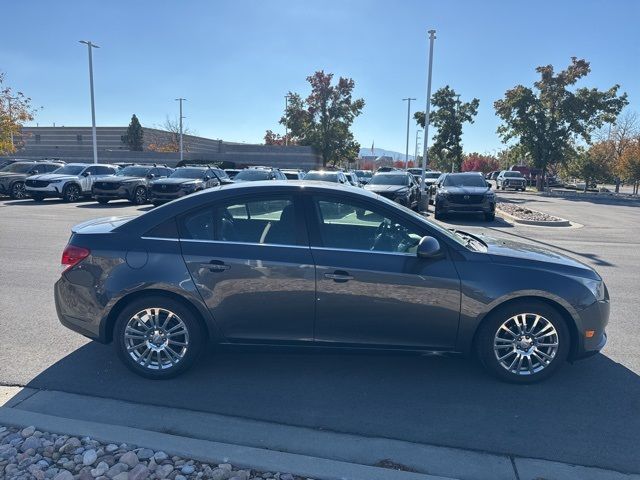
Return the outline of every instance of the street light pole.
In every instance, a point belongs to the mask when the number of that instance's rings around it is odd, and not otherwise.
[[[419,136],[422,131],[422,130],[417,129],[419,130],[416,130],[415,149],[414,156],[414,166],[418,165],[417,164],[417,160],[419,144]]]
[[[430,43],[429,52],[428,73],[427,90],[425,114],[425,124],[423,142],[422,170],[421,181],[421,189],[422,193],[421,198],[422,207],[426,212],[428,210],[429,200],[428,195],[425,203],[425,195],[426,191],[425,184],[426,171],[428,163],[428,132],[430,120],[430,103],[432,79],[433,51],[436,30],[428,30]]]
[[[88,49],[89,68],[90,86],[91,105],[92,121],[92,132],[93,154],[94,163],[98,163],[97,144],[96,124],[95,115],[94,87],[93,76],[92,53],[92,48],[100,48],[99,46],[94,44],[90,41],[83,41],[85,40],[79,42],[85,44],[86,44]]]
[[[459,114],[460,102],[460,97],[459,93],[456,97],[455,116],[456,122],[457,124]],[[451,161],[451,173],[455,172],[454,171],[454,163],[455,157],[452,156]]]
[[[180,162],[184,161],[183,160],[183,117],[183,101],[187,100],[181,97],[174,100],[179,102],[179,152]]]
[[[410,121],[411,105],[411,101],[417,99],[413,98],[404,98],[403,101],[408,101],[407,119],[406,140],[405,164],[405,169],[409,168],[408,167],[409,142]]]

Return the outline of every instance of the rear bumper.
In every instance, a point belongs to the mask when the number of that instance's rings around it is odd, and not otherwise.
[[[54,285],[54,296],[57,316],[62,324],[66,327],[91,339],[106,343],[107,339],[104,335],[101,325],[102,313],[99,307],[95,302],[87,301],[88,288],[70,283],[63,275]]]

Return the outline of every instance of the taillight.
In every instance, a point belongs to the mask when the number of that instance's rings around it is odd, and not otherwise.
[[[62,266],[62,273],[63,273],[71,268],[90,255],[90,250],[85,248],[72,245],[68,244],[65,248],[62,254],[61,264]]]

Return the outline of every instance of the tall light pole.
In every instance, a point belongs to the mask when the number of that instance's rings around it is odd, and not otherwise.
[[[409,168],[408,167],[409,142],[410,121],[411,105],[411,101],[413,100],[417,100],[414,98],[404,98],[403,101],[408,101],[407,120],[406,137],[406,141],[405,164],[405,169]]]
[[[184,161],[183,160],[183,117],[183,101],[187,100],[181,97],[174,100],[179,102],[179,152],[180,162]]]
[[[414,166],[417,165],[417,160],[419,144],[419,135],[421,134],[422,130],[418,129],[417,131],[416,129],[415,147],[414,158]]]
[[[93,76],[92,53],[92,48],[100,48],[99,46],[94,44],[90,41],[86,41],[82,40],[80,43],[86,44],[88,49],[89,69],[91,102],[92,124],[93,157],[94,163],[98,163],[97,144],[96,124],[95,115],[94,87]]]
[[[288,94],[286,95],[285,96],[285,146],[288,146],[288,126],[287,122],[288,118],[288,98],[289,98]]]
[[[425,184],[426,171],[428,163],[428,134],[430,119],[430,106],[431,92],[432,76],[433,54],[435,36],[436,30],[428,30],[430,43],[429,52],[428,72],[427,91],[425,113],[425,124],[423,142],[422,172],[421,179],[421,201],[422,205],[421,206],[425,211],[428,210],[429,200],[428,196],[425,195],[426,191]]]

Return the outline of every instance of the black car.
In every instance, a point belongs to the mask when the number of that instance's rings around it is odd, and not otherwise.
[[[396,170],[385,172],[379,172],[373,175],[370,181],[363,187],[367,190],[378,194],[403,205],[409,208],[417,208],[420,198],[420,188],[412,174],[402,170]]]
[[[148,198],[153,204],[157,206],[161,204],[190,194],[195,192],[223,184],[230,180],[225,172],[221,169],[203,166],[190,166],[188,167],[179,167],[167,178],[152,181],[149,186],[148,193]]]
[[[104,178],[99,181],[94,182],[92,189],[92,195],[100,204],[107,204],[110,200],[125,199],[137,205],[141,205],[147,202],[147,194],[151,181],[158,179],[167,177],[173,173],[173,169],[165,166],[145,165],[131,165],[123,168],[117,171],[114,176]]]
[[[434,203],[436,219],[444,219],[449,213],[482,213],[487,221],[493,221],[495,217],[495,195],[491,190],[491,185],[487,183],[481,173],[446,173],[441,175],[434,185],[435,191]]]
[[[166,378],[187,370],[207,344],[279,346],[454,352],[476,355],[489,372],[504,380],[526,384],[549,377],[568,359],[572,360],[592,355],[605,346],[610,297],[602,279],[592,268],[566,256],[537,247],[442,228],[418,214],[363,189],[308,181],[245,182],[203,191],[134,217],[91,220],[75,227],[62,256],[63,271],[54,288],[58,318],[65,326],[101,342],[113,342],[120,359],[133,371],[149,378]]]
[[[27,198],[25,183],[26,179],[32,175],[51,173],[64,166],[64,163],[52,162],[28,161],[21,161],[17,162],[13,162],[0,169],[0,195],[6,195],[13,199],[22,199]]]

